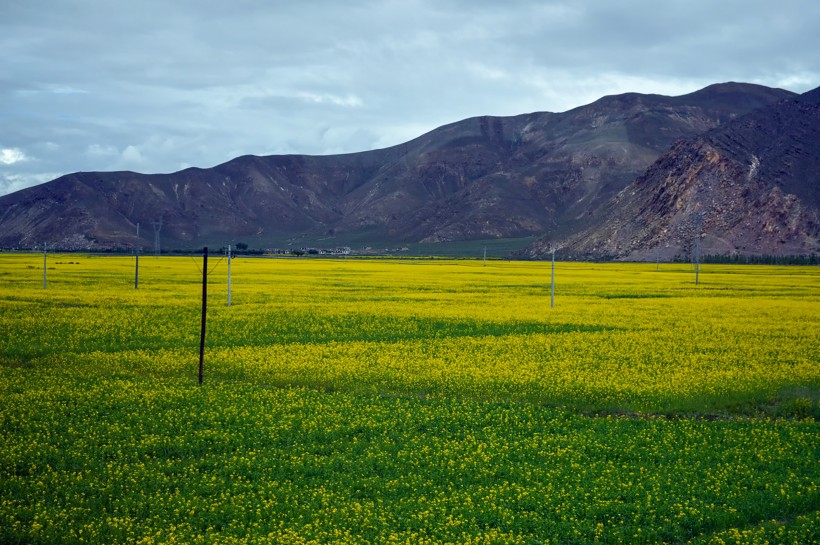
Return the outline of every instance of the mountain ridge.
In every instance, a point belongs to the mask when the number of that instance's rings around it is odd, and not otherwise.
[[[45,184],[0,197],[0,246],[24,246],[44,242],[100,248],[133,246],[136,224],[161,220],[164,247],[189,247],[210,241],[242,240],[261,247],[309,237],[343,237],[398,242],[438,242],[570,233],[586,227],[600,208],[638,177],[676,141],[702,133],[766,105],[797,96],[789,91],[748,84],[724,83],[677,97],[631,93],[612,95],[562,113],[538,112],[507,117],[479,116],[447,124],[402,144],[373,151],[327,156],[293,155],[241,156],[211,168],[191,168],[169,174],[142,174],[130,172],[93,172],[69,174]]]
[[[615,197],[592,225],[560,242],[541,239],[522,251],[520,255],[535,258],[545,256],[552,245],[560,245],[564,256],[573,259],[623,259],[627,260],[692,259],[699,245],[701,254],[736,255],[806,255],[820,253],[820,93],[819,89],[763,107],[704,133],[677,142],[638,178]]]

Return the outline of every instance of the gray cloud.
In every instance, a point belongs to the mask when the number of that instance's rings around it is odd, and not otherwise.
[[[705,0],[545,1],[390,0],[384,1],[182,1],[35,0],[3,3],[0,12],[0,155],[0,195],[74,171],[131,169],[143,172],[168,172],[191,166],[212,166],[239,155],[291,153],[325,154],[359,151],[400,143],[443,124],[479,114],[510,115],[538,110],[563,111],[606,95],[628,91],[681,94],[721,81],[747,81],[803,92],[820,84],[820,37],[820,3],[796,0],[727,0],[719,3]]]

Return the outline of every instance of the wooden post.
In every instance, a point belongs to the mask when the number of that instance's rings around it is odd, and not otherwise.
[[[206,331],[207,299],[207,276],[208,272],[207,268],[208,254],[208,247],[203,247],[203,264],[202,271],[203,275],[202,284],[202,302],[201,325],[200,345],[199,364],[199,374],[198,379],[200,386],[203,382],[204,360],[205,339]]]

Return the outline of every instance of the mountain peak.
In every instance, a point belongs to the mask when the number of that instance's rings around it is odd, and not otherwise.
[[[819,87],[800,95],[800,100],[804,102],[815,103],[820,102],[820,87]]]
[[[776,88],[772,88],[758,84],[729,81],[730,82],[717,83],[709,85],[690,94],[690,95],[707,94],[723,94],[746,93],[769,94],[773,92],[780,92],[786,95],[795,95],[797,94],[787,90]]]
[[[691,258],[696,238],[701,238],[703,254],[808,254],[820,251],[820,105],[818,89],[755,110],[704,133],[677,142],[613,200],[597,223],[570,237],[566,245],[568,254],[578,258],[620,258],[633,260]],[[537,244],[527,252],[532,256],[545,249]],[[693,219],[701,216],[703,223],[699,228]]]
[[[329,156],[241,156],[215,167],[148,176],[130,172],[74,173],[37,187],[0,197],[0,247],[28,246],[46,241],[52,248],[66,241],[88,240],[88,248],[132,247],[136,224],[162,220],[163,248],[191,247],[239,240],[255,247],[286,247],[293,241],[333,240],[332,244],[457,241],[531,236],[545,233],[566,236],[597,221],[596,211],[643,173],[677,140],[691,138],[756,109],[795,94],[753,85],[727,83],[679,97],[630,93],[612,96],[563,113],[534,113],[508,117],[480,116],[448,124],[408,142],[380,150]]]

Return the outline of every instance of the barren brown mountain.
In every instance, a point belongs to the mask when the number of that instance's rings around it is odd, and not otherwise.
[[[787,91],[746,84],[716,84],[688,95],[673,97],[633,94],[610,96],[564,113],[535,113],[511,117],[478,117],[443,126],[409,142],[386,149],[334,156],[243,156],[209,169],[192,168],[171,174],[144,175],[131,172],[85,172],[66,175],[51,182],[0,197],[0,247],[29,247],[42,242],[66,248],[103,248],[132,246],[137,222],[142,224],[143,244],[151,245],[150,223],[161,219],[164,248],[242,241],[254,247],[286,246],[296,241],[327,239],[326,245],[377,242],[432,242],[519,237],[546,233],[561,237],[588,226],[597,210],[639,176],[676,141],[705,132],[756,109],[796,95]]]
[[[625,259],[629,260],[690,259],[699,243],[702,255],[807,255],[820,252],[820,93],[819,89],[754,111],[704,134],[678,142],[633,183],[616,196],[598,215],[598,221],[564,241],[541,239],[521,253],[530,257],[544,257],[552,244],[562,245],[561,257],[579,259]]]

